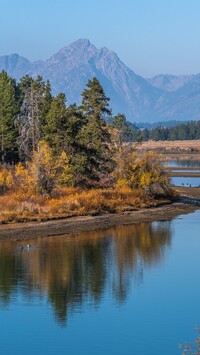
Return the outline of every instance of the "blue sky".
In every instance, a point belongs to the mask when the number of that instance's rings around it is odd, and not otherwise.
[[[0,55],[15,53],[22,55],[30,60],[46,59],[63,47],[80,38],[88,38],[97,48],[106,47],[116,52],[122,61],[138,74],[148,77],[161,73],[182,74],[195,74],[200,72],[200,0],[195,0],[0,0]]]

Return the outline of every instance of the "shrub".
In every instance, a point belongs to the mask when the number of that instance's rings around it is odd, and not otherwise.
[[[170,183],[169,178],[167,174],[164,170],[155,153],[153,152],[139,153],[128,151],[125,147],[121,152],[117,159],[117,168],[114,174],[117,181],[117,187],[128,187],[132,189],[142,189],[146,194],[150,196],[161,195],[168,195],[168,196],[172,194],[172,189]]]

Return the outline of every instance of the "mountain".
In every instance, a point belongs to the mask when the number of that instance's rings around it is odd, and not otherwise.
[[[162,89],[169,92],[175,91],[187,83],[191,81],[195,76],[196,75],[186,76],[179,76],[163,74],[161,74],[147,80],[154,86],[154,87]]]
[[[111,99],[110,104],[114,114],[120,112],[126,114],[128,120],[132,122],[137,122],[142,121],[151,122],[167,120],[181,120],[200,119],[200,75],[183,76],[165,75],[159,75],[153,78],[146,79],[138,75],[124,64],[115,53],[106,48],[98,49],[86,39],[81,39],[61,49],[46,61],[42,61],[32,62],[16,54],[9,55],[0,57],[0,71],[4,69],[11,76],[19,80],[23,75],[28,74],[34,77],[41,75],[45,80],[49,79],[51,83],[53,95],[63,91],[66,95],[68,104],[76,102],[78,105],[81,101],[81,94],[88,80],[95,76],[99,79],[107,95]]]
[[[16,79],[20,79],[25,73],[31,70],[31,63],[26,59],[22,57],[17,54],[11,54],[13,55],[0,56],[0,70],[2,71],[3,69],[8,72],[8,74],[12,77]]]
[[[160,117],[164,120],[195,120],[200,119],[200,74],[188,76],[183,76],[161,75],[150,79],[151,85],[159,89],[163,90],[163,94],[159,97],[157,102],[154,108],[155,117]]]

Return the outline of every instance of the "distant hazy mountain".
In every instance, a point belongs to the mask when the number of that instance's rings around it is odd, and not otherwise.
[[[155,117],[157,118],[161,117],[163,121],[164,120],[195,120],[200,119],[200,74],[195,75],[187,76],[181,76],[163,75],[157,76],[149,80],[153,86],[162,90],[163,90],[163,94],[159,97],[155,107],[154,106]]]
[[[17,54],[11,54],[13,55],[0,56],[0,70],[4,69],[5,70],[9,73],[8,74],[14,78],[19,79],[27,72],[31,70],[31,63],[26,59],[22,57]]]
[[[45,80],[49,79],[51,83],[54,94],[61,92],[65,92],[68,103],[81,103],[81,94],[88,80],[94,76],[98,78],[104,88],[107,95],[111,98],[110,105],[114,113],[120,112],[126,114],[128,120],[135,122],[142,121],[151,122],[167,120],[183,120],[200,119],[200,75],[184,76],[160,75],[150,79],[146,79],[136,74],[123,63],[115,53],[106,48],[98,49],[85,39],[81,39],[63,48],[46,61],[31,62],[17,54],[0,57],[0,70],[5,69],[9,75],[19,80],[23,75],[28,74],[34,77],[40,74]]]
[[[171,91],[175,91],[190,81],[195,77],[194,75],[188,76],[179,76],[163,74],[161,74],[147,80],[152,84],[152,86],[171,92]]]

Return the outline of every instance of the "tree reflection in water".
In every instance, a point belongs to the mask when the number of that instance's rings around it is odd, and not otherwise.
[[[118,302],[123,302],[127,296],[130,284],[134,282],[137,286],[142,282],[144,269],[163,261],[165,248],[170,246],[171,238],[171,229],[170,222],[156,222],[152,223],[143,223],[126,226],[119,226],[103,231],[90,232],[67,236],[36,239],[29,243],[33,245],[28,251],[27,247],[22,249],[13,242],[0,242],[0,300],[3,305],[8,304],[18,292],[31,301],[34,297],[42,297],[47,296],[55,312],[56,317],[59,322],[65,324],[68,314],[82,309],[89,304],[98,305],[106,292],[112,292],[114,299]]]

